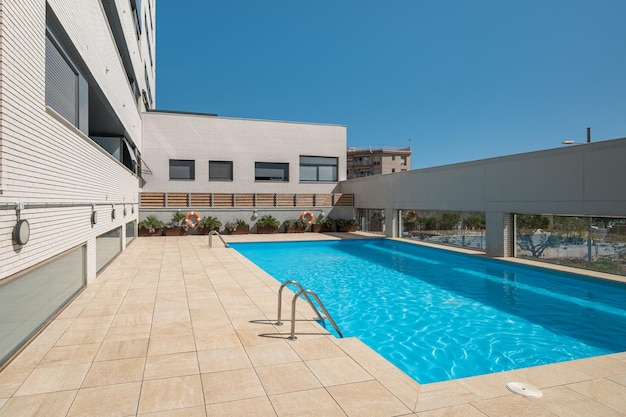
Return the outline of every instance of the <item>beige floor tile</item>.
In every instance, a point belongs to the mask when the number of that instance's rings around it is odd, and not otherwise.
[[[378,381],[368,381],[364,382],[328,387],[327,390],[348,416],[361,417],[377,417],[396,416],[410,413],[412,410],[407,407],[387,390]]]
[[[344,351],[362,366],[366,370],[373,373],[378,370],[394,368],[392,364],[376,352],[371,349],[357,338],[351,337],[352,338],[336,339],[333,342],[339,346]]]
[[[499,372],[501,373],[488,374],[470,378],[465,378],[457,380],[458,384],[466,388],[480,398],[485,399],[499,397],[511,394],[511,393],[506,387],[506,383],[517,381],[517,376],[509,372]]]
[[[318,338],[303,338],[298,340],[297,343],[293,343],[291,346],[304,361],[309,360],[329,358],[341,356],[345,356],[345,352],[340,349],[336,344],[327,337],[320,337]]]
[[[202,384],[199,375],[178,377],[144,381],[142,386],[138,414],[161,411],[173,410],[198,406],[204,404],[202,389]]]
[[[147,354],[149,338],[142,338],[140,339],[135,339],[106,342],[103,343],[96,357],[96,361],[104,361],[140,357],[145,357]]]
[[[108,328],[90,329],[72,330],[71,328],[57,341],[56,346],[64,346],[85,344],[102,343],[108,331]]]
[[[540,388],[552,387],[585,380],[591,379],[591,376],[581,371],[574,365],[569,362],[560,363],[535,367],[519,369],[511,372],[518,377],[515,381],[528,382]]]
[[[126,383],[140,381],[142,380],[144,371],[145,357],[106,361],[93,363],[82,385],[83,388]]]
[[[321,387],[320,383],[311,372],[304,363],[291,363],[289,364],[275,365],[256,368],[256,371],[268,395],[278,394],[312,389]]]
[[[606,379],[594,379],[596,380],[585,381],[569,385],[567,387],[583,395],[622,413],[626,415],[626,386],[620,384]]]
[[[164,355],[148,356],[145,367],[144,378],[146,380],[199,374],[198,358],[196,352],[188,352],[184,353],[177,353]]]
[[[101,345],[97,344],[77,345],[56,347],[52,348],[39,364],[39,366],[54,366],[83,363],[92,363]]]
[[[206,404],[211,404],[265,396],[265,392],[253,368],[244,369],[229,371],[211,373],[202,375],[203,388]]]
[[[152,312],[139,311],[134,313],[124,314],[118,314],[115,318],[110,327],[140,326],[139,325],[152,324]]]
[[[91,364],[77,364],[55,367],[48,367],[36,368],[17,391],[15,395],[20,396],[59,391],[76,389],[80,387],[88,371]]]
[[[206,406],[206,415],[209,417],[221,417],[225,416],[232,417],[248,417],[252,416],[257,417],[276,417],[276,414],[267,396],[243,400],[226,402],[225,403],[211,404]]]
[[[435,410],[431,410],[422,412],[416,414],[417,417],[489,417],[485,414],[484,414],[471,405],[469,404],[465,404],[457,406],[449,407]]]
[[[108,342],[129,340],[140,339],[145,339],[149,338],[151,330],[151,324],[147,323],[142,325],[126,326],[111,327],[104,340],[104,343]]]
[[[542,389],[543,397],[538,399],[532,399],[531,401],[560,417],[577,417],[581,416],[590,417],[618,417],[624,415],[601,404],[566,387],[553,387],[555,388]]]
[[[253,367],[243,347],[236,347],[234,348],[221,349],[202,351],[198,351],[198,359],[200,366],[201,373],[206,373],[215,372],[248,368]]]
[[[294,350],[285,342],[281,340],[275,340],[274,343],[266,343],[259,345],[244,347],[251,361],[255,367],[295,362],[299,362],[300,358]]]
[[[405,405],[412,410],[414,409],[418,399],[421,387],[417,382],[400,370],[396,368],[389,368],[387,369],[377,370],[373,375],[376,379],[379,382]]]
[[[79,391],[66,417],[102,417],[125,416],[131,416],[136,413],[141,387],[140,382],[103,386],[88,388],[84,388]]]
[[[295,392],[270,396],[270,400],[276,411],[278,417],[317,417],[321,416],[328,417],[345,417],[346,415],[330,394],[324,389],[316,389],[312,390]]]
[[[484,400],[472,403],[473,406],[489,417],[558,417],[555,414],[523,397],[510,394],[506,396]]]
[[[199,406],[195,407],[192,407],[153,413],[138,414],[137,417],[206,417],[206,410],[204,406]]]
[[[7,402],[0,410],[0,417],[65,417],[76,395],[77,390],[69,390],[58,392],[18,397],[12,397]]]
[[[14,371],[6,370],[0,373],[0,398],[4,398],[9,397],[15,393],[16,391],[30,375],[30,371]]]
[[[197,331],[194,334],[197,351],[201,351],[217,349],[222,349],[242,347],[240,339],[234,331],[221,334],[217,333],[215,334],[201,333]]]
[[[466,388],[454,381],[443,382],[421,385],[415,412],[423,411],[449,407],[472,402],[480,399],[477,396]]]
[[[31,371],[38,365],[49,352],[51,347],[33,347],[32,344],[28,346],[7,365],[4,371],[14,372]]]
[[[595,378],[600,378],[618,375],[621,374],[626,374],[626,362],[620,360],[613,355],[607,355],[598,357],[585,359],[570,362],[569,364],[576,367],[576,369],[581,371]]]
[[[193,336],[188,336],[166,337],[151,337],[149,342],[148,353],[149,356],[160,355],[175,353],[192,352],[196,350],[195,341]]]
[[[336,385],[360,382],[374,379],[374,378],[350,357],[344,356],[345,357],[330,358],[314,360],[305,362],[320,382],[326,387]]]
[[[152,338],[167,337],[188,337],[193,336],[194,332],[191,322],[187,321],[182,321],[180,322],[171,322],[159,323],[153,322],[152,328],[150,334]]]

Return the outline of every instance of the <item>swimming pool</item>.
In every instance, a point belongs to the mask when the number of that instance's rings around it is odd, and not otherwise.
[[[266,243],[232,243],[232,247],[282,282],[294,279],[318,294],[346,337],[355,336],[419,382],[427,383],[626,351],[626,285],[609,281],[589,279],[582,276],[551,271],[385,239]]]

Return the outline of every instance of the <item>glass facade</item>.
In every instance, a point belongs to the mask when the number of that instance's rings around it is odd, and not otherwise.
[[[121,252],[122,248],[122,241],[121,226],[108,232],[96,237],[96,272],[100,272],[105,266]]]

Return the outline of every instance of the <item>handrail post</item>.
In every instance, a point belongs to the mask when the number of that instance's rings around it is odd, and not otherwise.
[[[277,322],[276,320],[275,325],[282,326],[283,324],[281,320],[282,314],[282,292],[284,288],[288,285],[295,285],[299,291],[303,291],[303,287],[295,280],[289,280],[282,284],[279,290],[278,297]],[[323,322],[323,318],[313,304],[308,295],[305,292],[305,298],[317,315],[319,320]]]
[[[229,248],[228,243],[226,243],[221,235],[218,231],[214,230],[213,230],[208,233],[209,244],[208,242],[209,248],[212,248],[212,237],[213,235],[217,235],[223,243],[226,248]]]
[[[298,297],[302,294],[309,294],[313,296],[326,315],[330,322],[341,338],[343,338],[343,335],[334,321],[319,298],[316,293],[311,290],[301,290],[295,294],[292,300],[291,323],[291,333],[288,339],[291,340],[297,340],[297,337],[295,335],[295,318],[296,304]]]

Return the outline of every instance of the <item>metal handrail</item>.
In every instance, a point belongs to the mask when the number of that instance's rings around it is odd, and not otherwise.
[[[214,230],[213,230],[209,232],[209,248],[212,248],[212,236],[217,235],[223,243],[226,248],[228,248],[229,247],[227,243],[226,243],[221,235],[218,231]]]
[[[275,325],[281,326],[283,324],[281,320],[282,310],[282,291],[286,286],[291,284],[296,286],[299,291],[303,291],[303,287],[295,280],[290,280],[282,284],[279,290],[278,297],[277,322],[276,320]],[[322,317],[317,309],[312,302],[308,295],[309,294],[304,294],[307,301],[311,307],[317,315],[319,320],[323,322],[324,318]]]
[[[309,294],[313,296],[330,322],[341,338],[343,338],[343,335],[327,310],[315,292],[307,289],[308,290],[301,290],[295,294],[292,300],[291,323],[291,334],[288,340],[296,340],[297,338],[295,335],[295,320],[296,304],[297,300],[301,294]]]

